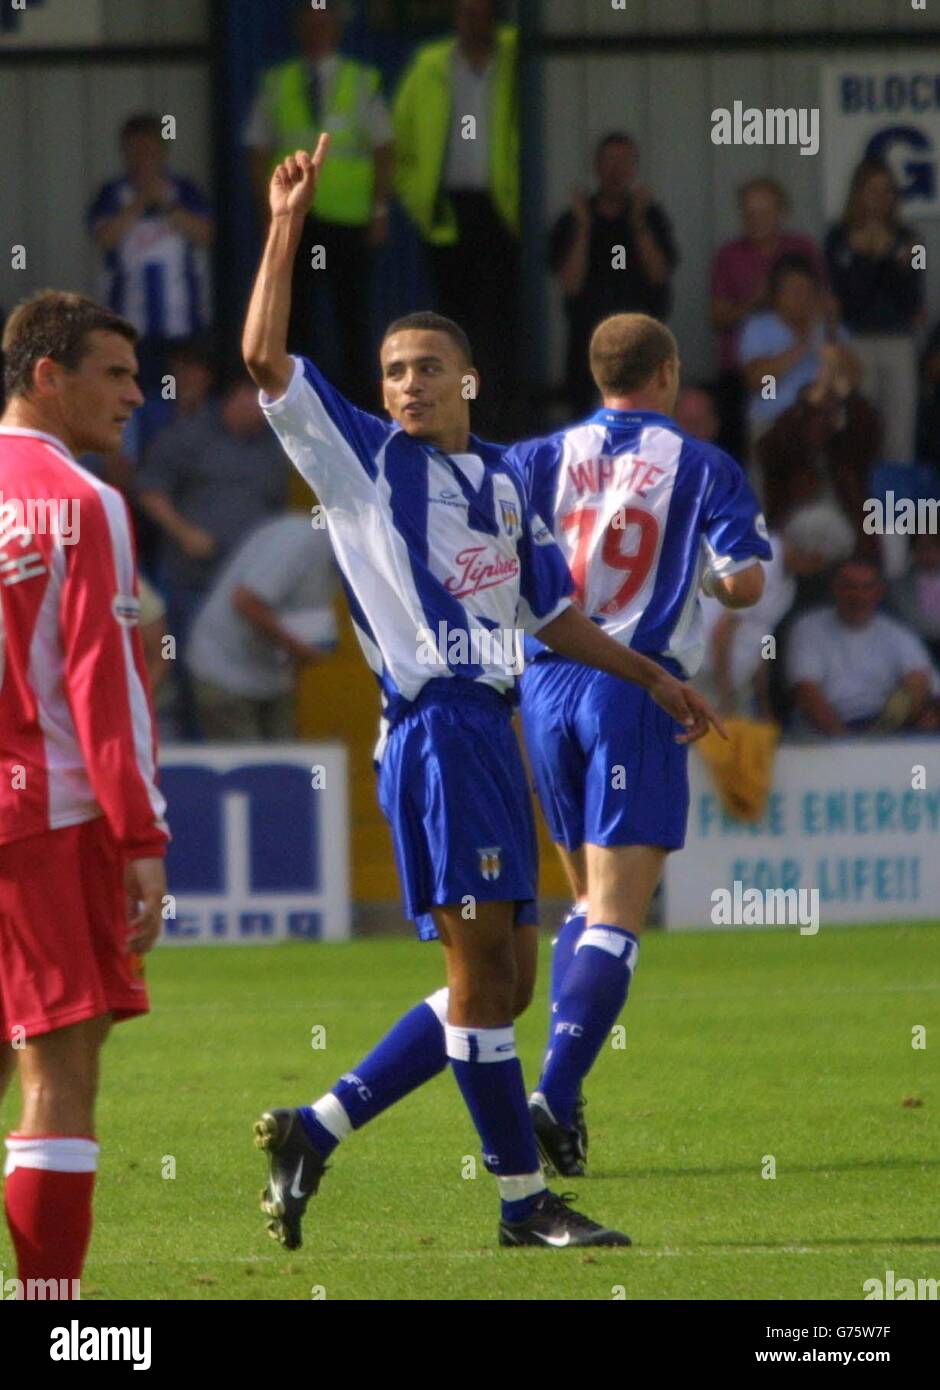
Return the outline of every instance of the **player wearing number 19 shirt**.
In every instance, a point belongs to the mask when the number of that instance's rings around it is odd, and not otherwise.
[[[547,438],[515,446],[507,456],[522,471],[535,507],[549,524],[572,569],[578,607],[610,636],[653,659],[682,680],[694,675],[704,648],[698,596],[700,585],[729,607],[748,607],[759,599],[764,580],[760,561],[772,558],[762,515],[739,465],[721,450],[684,434],[670,418],[679,384],[678,350],[670,330],[649,317],[623,314],[602,321],[591,340],[591,368],[604,402],[592,416]],[[522,683],[522,711],[526,745],[542,810],[568,872],[575,902],[554,946],[550,1032],[541,1078],[529,1106],[545,1165],[569,1177],[583,1174],[587,1149],[580,1086],[624,1005],[638,954],[638,938],[666,853],[683,847],[688,809],[687,748],[676,740],[674,724],[641,691],[526,640],[528,665]]]
[[[533,511],[517,476],[502,464],[502,450],[469,434],[469,385],[478,383],[466,337],[457,325],[434,314],[411,315],[388,328],[380,352],[383,397],[391,422],[357,409],[332,388],[312,362],[286,354],[291,275],[303,223],[329,142],[323,135],[313,156],[301,151],[277,166],[270,185],[271,221],[242,336],[245,361],[261,390],[263,408],[286,451],[321,499],[363,652],[383,691],[384,728],[379,751],[379,797],[392,831],[407,913],[425,934],[437,933],[446,953],[448,986],[411,1010],[361,1063],[313,1105],[266,1111],[255,1125],[256,1142],[269,1156],[269,1179],[262,1201],[272,1235],[291,1249],[300,1244],[300,1220],[339,1141],[444,1069],[449,1062],[482,1141],[485,1165],[498,1179],[502,1205],[499,1237],[502,1245],[625,1245],[629,1238],[583,1217],[544,1187],[514,1039],[513,1018],[527,1004],[535,972],[535,839],[528,794],[509,718],[514,679],[511,664],[477,640],[518,625],[568,654],[647,686],[693,737],[705,731],[710,710],[662,669],[606,637],[571,606],[568,569],[547,528]]]

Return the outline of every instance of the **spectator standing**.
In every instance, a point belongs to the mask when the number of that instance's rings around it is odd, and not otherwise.
[[[714,256],[711,275],[711,312],[719,353],[719,386],[723,446],[737,458],[744,450],[743,424],[744,390],[739,371],[738,342],[747,317],[769,307],[769,277],[775,263],[783,255],[798,254],[810,259],[822,276],[823,260],[816,242],[807,235],[785,229],[790,206],[785,188],[775,179],[759,176],[740,185],[737,196],[742,235],[722,245]]]
[[[240,377],[229,389],[218,406],[210,405],[170,426],[156,438],[146,455],[137,480],[140,507],[163,531],[162,576],[166,591],[169,626],[181,655],[187,641],[193,616],[226,558],[258,522],[284,508],[287,499],[288,462],[267,429],[251,382]],[[198,736],[191,689],[179,662],[175,668],[180,696],[180,731],[185,738]]]
[[[262,229],[267,228],[269,183],[273,167],[298,149],[312,150],[323,131],[331,136],[330,158],[319,181],[305,224],[295,263],[288,342],[288,350],[319,359],[324,344],[317,339],[316,325],[325,321],[317,306],[321,287],[328,290],[332,309],[332,333],[338,346],[338,382],[344,393],[365,406],[373,404],[368,383],[363,380],[362,363],[370,358],[370,304],[371,252],[386,242],[393,183],[393,131],[378,69],[338,53],[343,31],[342,9],[335,3],[317,10],[303,0],[296,7],[296,34],[300,55],[264,72],[243,139],[250,152],[252,183]]]
[[[472,342],[484,389],[474,411],[477,432],[506,438],[514,432],[520,320],[518,38],[515,27],[498,25],[496,0],[456,0],[454,36],[421,46],[403,77],[394,104],[397,188],[402,204],[420,232],[428,254],[437,311],[461,324]]]
[[[832,288],[840,303],[843,320],[853,335],[853,344],[865,370],[862,387],[884,418],[884,456],[888,461],[906,463],[914,460],[918,373],[914,333],[923,315],[925,273],[915,268],[913,248],[918,235],[899,219],[900,194],[890,168],[881,159],[865,158],[855,170],[843,218],[826,234],[825,253]]]
[[[159,116],[143,113],[130,116],[121,128],[120,143],[125,173],[101,186],[88,212],[88,225],[103,256],[103,298],[110,308],[131,322],[138,332],[139,385],[145,394],[156,391],[167,368],[167,353],[171,342],[199,334],[210,321],[207,250],[214,230],[207,200],[195,183],[170,170]]]
[[[878,610],[885,591],[877,566],[852,559],[839,566],[831,584],[834,604],[805,614],[793,625],[787,652],[787,668],[798,710],[809,729],[832,738],[867,732],[886,733],[915,725],[925,709],[934,678],[930,656],[919,637],[902,624]]]
[[[309,515],[297,512],[265,522],[242,543],[223,570],[195,619],[185,658],[195,682],[195,693],[201,727],[206,738],[238,741],[288,739],[296,737],[296,685],[300,668],[317,662],[336,645],[337,633],[333,604],[337,590],[337,575],[327,529],[312,527]]]
[[[765,658],[764,644],[793,609],[801,582],[813,578],[851,555],[855,544],[854,530],[842,513],[828,501],[805,506],[792,515],[781,532],[769,534],[773,558],[764,564],[765,582],[762,597],[754,607],[738,613],[721,607],[714,598],[701,598],[702,614],[707,633],[707,646],[700,687],[708,697],[717,701],[723,714],[773,719],[769,683],[772,662]]]
[[[588,347],[592,331],[600,320],[616,312],[640,312],[665,321],[671,306],[670,280],[679,260],[669,220],[648,187],[638,182],[639,150],[631,136],[616,131],[601,138],[595,150],[596,192],[591,196],[576,192],[571,207],[558,218],[550,234],[549,263],[562,285],[568,329],[565,381],[568,403],[574,416],[586,414],[595,404],[597,391],[590,373]]]

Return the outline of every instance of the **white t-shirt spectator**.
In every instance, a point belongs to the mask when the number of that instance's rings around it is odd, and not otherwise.
[[[233,555],[201,607],[194,622],[185,659],[194,677],[235,694],[253,699],[269,699],[292,690],[296,674],[287,654],[263,637],[234,607],[232,599],[237,588],[244,586],[275,610],[282,625],[308,644],[328,650],[336,643],[336,620],[332,604],[337,590],[337,573],[327,530],[314,528],[308,514],[294,513],[268,521],[252,532]]]
[[[935,679],[930,656],[919,638],[895,620],[880,612],[864,627],[847,627],[840,621],[834,608],[822,608],[809,613],[795,622],[790,637],[787,661],[790,686],[808,681],[816,684],[839,718],[845,723],[874,718],[880,713],[887,699],[905,676],[918,671],[925,671],[933,683]]]

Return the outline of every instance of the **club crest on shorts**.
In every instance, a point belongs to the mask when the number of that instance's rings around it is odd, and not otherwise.
[[[483,878],[487,880],[497,880],[501,871],[501,846],[494,847],[478,848],[477,852],[480,860],[480,871]]]
[[[518,533],[520,526],[520,519],[518,507],[515,501],[501,498],[499,501],[503,524],[505,528],[507,536],[512,537]]]

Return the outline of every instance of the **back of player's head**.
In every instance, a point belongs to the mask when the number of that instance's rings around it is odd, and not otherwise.
[[[449,337],[458,348],[467,365],[472,365],[473,357],[470,342],[464,330],[452,319],[432,311],[417,311],[398,318],[386,327],[383,342],[396,333],[415,330],[439,332]]]
[[[88,335],[97,330],[121,335],[133,345],[137,340],[137,332],[129,322],[89,297],[77,293],[45,290],[21,302],[11,312],[3,332],[4,378],[7,396],[24,395],[31,390],[34,366],[46,356],[72,372],[77,368],[87,349]]]
[[[645,314],[625,313],[611,316],[599,323],[592,334],[589,351],[591,373],[603,397],[620,397],[629,395],[647,384],[665,363],[678,358],[678,348],[675,337],[664,324]]]

